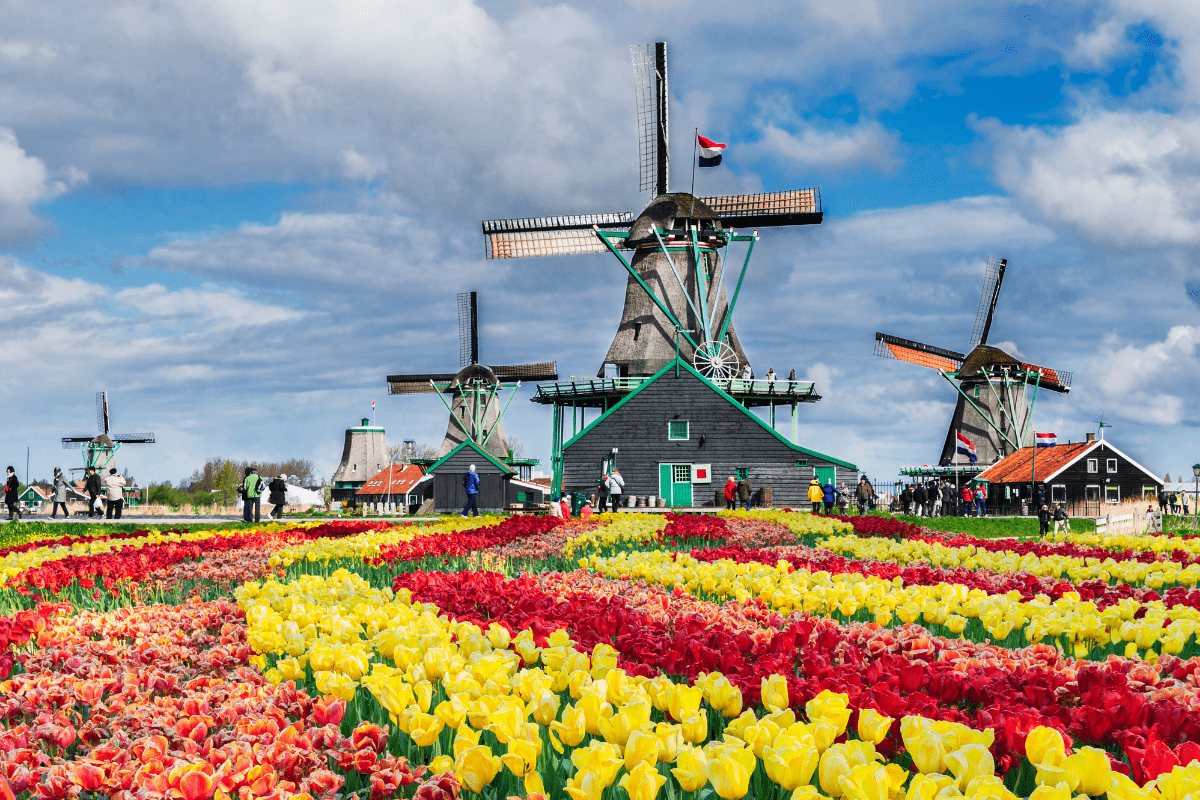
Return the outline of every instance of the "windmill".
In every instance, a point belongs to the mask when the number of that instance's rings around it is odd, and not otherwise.
[[[983,289],[966,355],[879,332],[875,336],[875,355],[905,361],[934,369],[957,389],[958,399],[939,463],[944,466],[956,460],[957,434],[961,432],[975,445],[978,462],[988,464],[1034,443],[1031,416],[1038,388],[1065,394],[1069,392],[1072,374],[1026,363],[987,343],[1007,264],[1006,259],[992,257],[987,260]],[[1026,391],[1031,384],[1035,389],[1027,402]]]
[[[761,194],[708,197],[669,192],[667,44],[660,42],[632,47],[640,159],[640,191],[650,191],[650,202],[638,216],[625,212],[483,221],[487,259],[609,252],[614,254],[628,273],[623,315],[598,376],[603,377],[608,366],[620,377],[652,375],[677,355],[689,359],[706,378],[732,378],[748,362],[731,320],[757,235],[733,235],[732,229],[819,224],[823,216],[819,189],[812,188]],[[726,246],[734,241],[748,244],[731,301],[726,295]],[[632,260],[621,252],[633,250]]]
[[[388,375],[389,395],[438,394],[450,413],[446,435],[436,457],[441,458],[468,438],[498,457],[505,457],[507,446],[503,431],[502,418],[522,381],[557,380],[556,365],[552,362],[505,366],[486,366],[479,363],[478,311],[477,292],[457,294],[460,344],[460,369],[457,373]],[[499,393],[508,388],[515,390],[501,408]],[[452,400],[448,403],[443,395],[450,395]]]
[[[155,443],[155,433],[110,434],[109,413],[106,391],[96,392],[96,402],[97,424],[99,435],[95,436],[66,437],[62,439],[64,449],[72,449],[79,445],[83,453],[84,467],[72,468],[72,471],[84,471],[89,468],[95,468],[98,472],[109,466],[117,451],[124,444],[144,444]]]

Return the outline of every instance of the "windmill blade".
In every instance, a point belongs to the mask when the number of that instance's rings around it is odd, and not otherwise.
[[[76,449],[80,444],[92,441],[93,437],[63,437],[62,439],[63,449]]]
[[[612,230],[629,228],[635,219],[631,212],[608,213],[494,220],[483,221],[482,227],[485,238],[485,257],[489,259],[581,254],[607,251],[606,247],[593,233],[593,227]]]
[[[1047,368],[1036,365],[1021,362],[1021,367],[1031,373],[1029,381],[1037,381],[1039,387],[1064,394],[1069,393],[1073,375],[1069,372]]]
[[[758,194],[705,197],[698,198],[719,215],[723,228],[753,228],[815,224],[820,224],[823,219],[822,201],[819,187]]]
[[[98,433],[105,434],[109,433],[109,418],[106,393],[105,391],[96,392],[97,418]]]
[[[408,394],[439,393],[431,384],[431,381],[435,383],[450,383],[456,378],[456,373],[433,374],[389,375],[387,379],[390,395]]]
[[[464,367],[478,363],[478,326],[477,293],[473,291],[457,294],[460,349],[460,367]]]
[[[549,381],[558,381],[556,362],[543,362],[530,364],[516,365],[494,366],[487,367],[495,374],[498,381],[502,383]]]
[[[897,359],[945,372],[957,372],[965,358],[964,354],[886,334],[877,331],[874,354],[878,356]]]
[[[986,264],[983,288],[975,321],[972,332],[969,350],[973,349],[980,344],[986,344],[992,323],[1007,263],[1006,259],[995,257],[989,257]]]
[[[668,109],[669,90],[667,76],[667,58],[665,41],[656,43],[631,46],[631,53],[635,77],[635,98],[639,135],[640,191],[653,191],[656,196],[668,193],[669,155],[667,144],[669,140]]]
[[[145,432],[141,433],[117,434],[110,437],[116,442],[127,443],[155,443],[155,434],[152,432]]]

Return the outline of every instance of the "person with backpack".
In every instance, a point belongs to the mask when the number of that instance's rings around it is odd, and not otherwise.
[[[287,492],[286,475],[281,474],[271,481],[268,485],[269,494],[268,501],[273,507],[270,513],[271,518],[282,519]]]
[[[260,522],[261,498],[263,486],[261,478],[254,467],[246,467],[243,479],[238,488],[239,493],[243,499],[243,522]]]
[[[84,489],[88,497],[88,517],[90,518],[101,513],[99,508],[98,499],[102,489],[101,480],[94,467],[88,467],[86,473],[86,477]]]
[[[960,495],[963,505],[963,516],[968,517],[974,504],[974,496],[969,484],[963,486]]]
[[[824,513],[828,515],[833,513],[834,508],[837,498],[842,494],[833,484],[832,480],[828,480],[822,491],[822,500],[824,507]]]
[[[9,512],[9,521],[14,520],[14,513],[17,520],[21,519],[22,515],[18,505],[19,501],[19,483],[13,466],[7,467],[7,477],[5,487],[5,503]]]
[[[986,517],[986,501],[987,495],[982,485],[979,485],[974,492],[974,497],[977,505],[976,514],[977,517]]]
[[[477,503],[477,496],[480,488],[481,480],[476,470],[476,465],[471,464],[467,473],[464,475],[462,483],[467,496],[467,500],[461,515],[463,517],[467,517],[469,512],[473,512],[474,516],[478,518],[479,514]]]
[[[724,495],[726,503],[726,510],[736,510],[737,485],[734,476],[728,476],[724,489]]]
[[[942,513],[943,497],[943,493],[938,481],[931,482],[928,491],[931,508],[930,517],[940,517]]]
[[[70,516],[66,503],[68,497],[69,485],[67,480],[60,468],[55,467],[52,487],[53,493],[52,501],[53,501],[51,518],[56,518],[59,506],[61,505],[65,519]]]
[[[815,476],[811,481],[807,492],[807,496],[812,506],[811,513],[816,514],[820,513],[824,496],[824,492],[819,483],[819,481]]]

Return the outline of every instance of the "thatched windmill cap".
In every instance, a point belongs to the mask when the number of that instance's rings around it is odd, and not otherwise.
[[[721,229],[720,216],[709,206],[701,200],[687,193],[661,195],[649,204],[632,225],[627,243],[635,247],[645,244],[658,244],[654,234],[654,229],[669,230],[675,228],[676,219],[688,219],[708,221],[714,229]]]
[[[487,367],[480,364],[474,364],[466,367],[459,371],[455,376],[451,384],[451,388],[455,388],[476,379],[488,384],[495,384],[499,382],[493,371]]]
[[[969,376],[977,374],[982,368],[993,365],[1020,367],[1022,362],[998,348],[987,345],[979,345],[971,352],[963,362],[958,373],[963,376]]]

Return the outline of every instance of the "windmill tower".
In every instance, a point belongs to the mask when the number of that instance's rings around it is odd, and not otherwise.
[[[460,444],[469,439],[498,457],[503,458],[508,450],[501,419],[522,381],[558,380],[554,362],[506,366],[486,366],[479,363],[478,311],[477,292],[458,293],[460,349],[460,369],[457,373],[388,375],[389,394],[398,395],[433,393],[441,397],[449,412],[447,431],[436,457],[444,456]],[[510,387],[514,391],[501,408],[499,394]],[[447,403],[444,395],[449,395],[452,399]]]
[[[125,444],[142,444],[155,443],[155,433],[110,434],[110,422],[106,391],[96,392],[96,407],[98,436],[62,437],[63,449],[73,449],[78,446],[82,450],[84,466],[72,468],[72,471],[85,471],[89,468],[94,468],[99,472],[108,468],[120,447]]]
[[[483,221],[487,258],[513,258],[612,251],[628,273],[624,311],[599,374],[603,378],[607,368],[621,378],[652,375],[678,355],[691,361],[703,375],[719,379],[733,377],[748,361],[732,323],[732,314],[758,234],[735,236],[732,229],[819,224],[823,216],[819,189],[812,188],[764,194],[706,197],[669,192],[667,44],[661,42],[632,47],[640,146],[640,190],[650,192],[650,202],[636,218],[629,212]],[[734,241],[747,243],[747,250],[731,301],[726,293],[727,245]],[[622,251],[633,251],[631,260]]]
[[[875,355],[904,361],[935,369],[958,391],[957,403],[939,462],[943,466],[956,462],[957,434],[965,435],[975,446],[978,462],[985,466],[1034,443],[1031,415],[1038,388],[1065,394],[1070,391],[1071,373],[1046,368],[1023,362],[999,349],[987,344],[1007,264],[1006,259],[992,257],[987,260],[983,289],[966,355],[883,333],[876,332]],[[1032,397],[1026,395],[1030,385],[1033,389]]]

